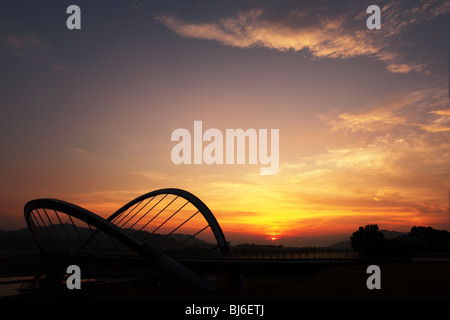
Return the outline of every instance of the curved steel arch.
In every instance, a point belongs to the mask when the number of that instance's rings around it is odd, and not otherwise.
[[[135,238],[132,237],[121,229],[93,213],[81,207],[67,202],[55,199],[44,198],[29,201],[24,208],[24,212],[26,223],[37,243],[42,247],[42,245],[38,239],[35,225],[31,219],[31,212],[36,209],[46,209],[55,210],[61,212],[78,219],[114,237],[121,242],[144,257],[154,260],[160,256],[144,243]]]
[[[229,255],[229,246],[226,240],[222,230],[220,226],[215,217],[209,208],[197,197],[191,193],[185,190],[174,188],[164,188],[147,193],[140,196],[132,200],[120,208],[110,216],[106,220],[111,221],[134,205],[144,200],[157,195],[170,194],[178,196],[184,198],[195,206],[203,216],[208,223],[214,235],[220,250],[224,255]]]
[[[154,262],[164,270],[186,281],[192,283],[200,289],[209,290],[217,290],[214,286],[206,280],[171,258],[164,254],[160,254],[156,252],[149,246],[143,242],[129,234],[109,221],[104,219],[85,209],[70,203],[61,200],[44,198],[29,201],[24,208],[24,214],[27,225],[35,240],[43,253],[45,250],[44,246],[39,239],[40,237],[37,233],[37,226],[32,219],[32,214],[33,210],[44,209],[54,210],[80,220],[114,238],[141,256]]]

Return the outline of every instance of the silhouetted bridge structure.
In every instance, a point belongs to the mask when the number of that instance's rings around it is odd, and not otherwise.
[[[231,250],[219,224],[209,208],[198,198],[185,190],[169,188],[152,191],[129,202],[105,219],[83,208],[64,201],[53,199],[38,199],[30,201],[24,206],[24,214],[27,225],[38,246],[45,263],[36,278],[56,279],[64,282],[66,267],[71,264],[79,265],[85,278],[105,278],[150,277],[158,279],[167,278],[176,279],[203,290],[218,290],[217,284],[209,280],[225,276],[231,284],[243,272],[252,272],[266,268],[286,272],[290,269],[320,264],[340,263],[353,260],[355,256],[349,252],[279,250],[273,251]]]

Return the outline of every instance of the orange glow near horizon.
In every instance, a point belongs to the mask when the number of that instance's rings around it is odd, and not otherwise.
[[[447,211],[445,204],[445,195],[433,196],[427,186],[410,188],[401,182],[388,186],[382,175],[378,176],[371,171],[379,168],[394,175],[406,175],[400,171],[394,172],[394,165],[388,162],[380,149],[377,156],[363,157],[367,150],[357,150],[336,152],[322,155],[315,161],[321,165],[320,171],[315,165],[301,164],[283,164],[278,174],[270,177],[258,175],[250,170],[256,167],[249,166],[238,172],[239,177],[230,174],[231,182],[219,181],[215,175],[201,177],[201,188],[198,183],[187,180],[179,187],[191,192],[201,199],[212,211],[227,237],[252,237],[274,241],[297,237],[317,237],[335,234],[349,235],[360,226],[376,223],[383,229],[407,232],[415,225],[429,225],[446,227]],[[170,185],[164,184],[160,187],[153,187],[139,191],[95,193],[72,197],[73,202],[106,218],[125,203],[138,196],[149,191]],[[359,153],[363,153],[361,160],[354,160]],[[371,181],[359,180],[370,175]],[[426,199],[435,199],[434,203]]]

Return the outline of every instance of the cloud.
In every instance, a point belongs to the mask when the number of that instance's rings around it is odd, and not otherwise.
[[[89,154],[90,152],[83,148],[77,147],[73,148],[72,149],[73,152],[85,155]]]
[[[0,31],[0,50],[14,57],[28,61],[40,63],[49,66],[53,71],[58,72],[66,70],[68,68],[64,64],[55,57],[52,49],[47,41],[30,30],[22,31],[8,31],[8,27]]]
[[[365,111],[357,113],[341,113],[336,116],[324,115],[318,116],[321,120],[329,125],[332,132],[343,131],[353,133],[359,132],[382,133],[384,134],[389,132],[398,136],[406,134],[416,133],[418,127],[427,131],[434,132],[447,131],[450,121],[449,110],[445,108],[448,103],[446,88],[438,85],[434,87],[427,85],[421,88],[412,89],[394,94],[372,105]]]
[[[387,66],[387,70],[394,73],[400,73],[405,74],[411,72],[411,71],[424,72],[424,71],[426,67],[424,64],[407,64],[405,63],[401,64],[391,63]]]
[[[339,120],[333,127],[331,131],[336,131],[343,128],[347,128],[352,132],[360,131],[364,131],[373,132],[378,130],[382,127],[386,127],[395,126],[406,122],[405,118],[393,115],[390,111],[378,111],[376,112],[371,112],[364,114],[355,114],[343,113],[338,116]]]
[[[218,41],[226,45],[243,48],[248,48],[260,46],[283,51],[293,50],[298,51],[308,49],[315,57],[330,57],[334,58],[341,57],[346,58],[366,54],[374,54],[377,50],[373,46],[365,44],[359,32],[356,36],[341,33],[343,25],[342,19],[336,18],[319,19],[315,25],[297,27],[284,23],[266,20],[263,9],[252,9],[245,12],[240,12],[234,17],[220,19],[216,22],[202,23],[187,23],[176,17],[163,15],[156,18],[172,30],[183,37]]]
[[[382,29],[374,31],[366,29],[365,22],[368,16],[365,12],[366,8],[351,1],[340,2],[339,8],[333,2],[327,5],[306,1],[294,3],[290,2],[281,7],[270,3],[261,4],[252,8],[245,8],[230,16],[217,18],[210,21],[201,22],[184,20],[176,15],[158,14],[155,18],[180,36],[188,38],[211,40],[217,41],[225,45],[242,48],[263,47],[281,51],[296,51],[307,50],[314,58],[338,58],[342,59],[365,56],[385,62],[389,71],[395,73],[408,73],[412,71],[427,73],[426,64],[413,61],[405,62],[399,51],[403,42],[399,36],[406,29],[416,24],[450,12],[450,5],[444,1],[419,1],[414,3],[399,1],[382,3]]]
[[[450,168],[447,160],[450,156],[450,110],[446,108],[448,103],[445,88],[431,87],[399,93],[388,99],[379,102],[366,112],[358,114],[345,113],[337,115],[334,119],[326,119],[332,132],[354,137],[346,148],[336,149],[317,156],[314,162],[314,167],[333,168],[327,175],[341,177],[334,182],[341,184],[347,181],[349,186],[353,180],[355,186],[363,194],[369,190],[368,195],[373,192],[373,199],[380,202],[387,199],[388,194],[391,200],[396,199],[405,202],[418,203],[435,197],[448,187],[448,181],[450,177]]]
[[[438,117],[427,124],[425,124],[421,126],[424,130],[432,132],[450,132],[450,109],[442,109],[444,110],[440,110],[430,111],[430,114],[434,114],[439,116]]]
[[[399,224],[412,226],[419,217],[424,223],[447,222],[446,199],[450,174],[447,160],[450,155],[450,145],[448,141],[441,144],[431,143],[423,136],[416,139],[397,139],[386,136],[364,146],[335,149],[307,158],[300,158],[297,163],[290,163],[290,169],[285,166],[280,167],[279,186],[284,188],[283,196],[280,200],[285,206],[289,203],[298,213],[299,218],[322,219],[329,222],[333,217],[339,217],[336,227],[344,222],[341,218],[358,211],[358,215],[352,219],[354,224],[370,215],[373,222],[385,221],[396,217]]]

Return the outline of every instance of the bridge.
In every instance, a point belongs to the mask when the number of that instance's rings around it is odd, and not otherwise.
[[[74,264],[80,266],[84,278],[89,279],[163,279],[172,279],[204,291],[220,291],[223,284],[243,286],[241,273],[264,269],[288,272],[290,268],[297,270],[301,267],[306,270],[312,265],[336,263],[351,261],[355,256],[340,252],[303,252],[282,251],[272,252],[232,251],[218,222],[211,211],[201,200],[191,193],[180,189],[169,188],[152,191],[130,201],[106,218],[100,216],[74,204],[55,199],[38,199],[30,201],[24,207],[25,221],[39,249],[43,262],[38,271],[29,272],[34,277],[28,281],[35,285],[51,281],[62,284],[67,276],[65,272],[68,265]]]

